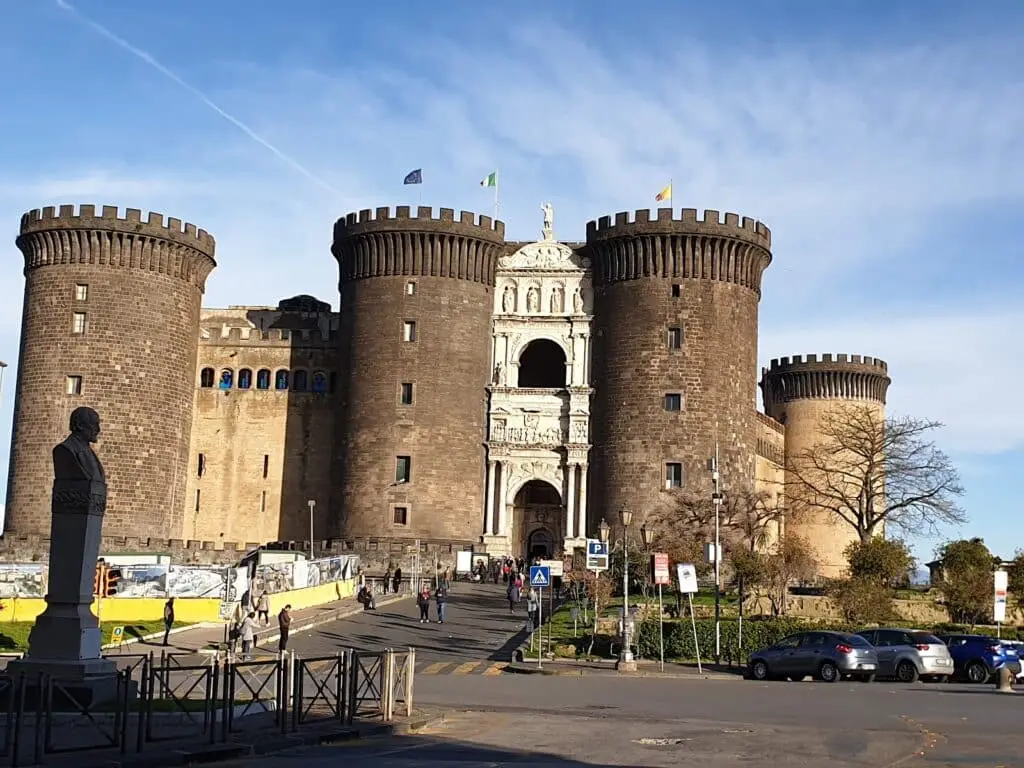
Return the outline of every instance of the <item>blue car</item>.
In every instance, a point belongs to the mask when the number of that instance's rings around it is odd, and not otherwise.
[[[1021,661],[1017,651],[993,637],[963,634],[940,635],[941,640],[947,645],[954,662],[954,676],[976,683],[988,682],[998,668],[1005,665],[1015,677],[1021,672]]]

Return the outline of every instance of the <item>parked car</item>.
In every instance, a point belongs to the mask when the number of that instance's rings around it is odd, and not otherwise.
[[[805,631],[787,637],[772,646],[756,651],[750,655],[748,665],[748,676],[756,680],[785,679],[799,681],[810,675],[825,682],[836,682],[845,677],[855,678],[865,682],[873,682],[878,662],[877,653],[865,639],[849,633],[830,631]]]
[[[912,683],[918,680],[946,680],[954,673],[954,661],[945,643],[933,634],[919,630],[892,628],[865,629],[857,633],[875,647],[878,655],[878,677],[896,678],[899,682]]]
[[[951,634],[942,636],[949,649],[954,661],[954,674],[958,677],[974,683],[984,683],[990,680],[996,669],[1005,664],[1015,677],[1021,670],[1021,662],[1017,651],[1008,645],[1002,643],[999,639],[989,636],[962,634]]]
[[[1017,672],[1015,676],[1018,681],[1024,678],[1024,642],[1020,641],[1016,641],[1000,640],[1001,644],[1016,652],[1018,657],[1018,664],[1020,668]]]

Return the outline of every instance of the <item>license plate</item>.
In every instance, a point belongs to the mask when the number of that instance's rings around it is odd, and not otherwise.
[[[868,663],[870,664],[863,664],[859,665],[859,668],[866,670],[874,670],[876,665],[872,664]]]
[[[936,660],[937,665],[940,666],[947,666],[950,664],[950,660],[948,659],[941,658]]]

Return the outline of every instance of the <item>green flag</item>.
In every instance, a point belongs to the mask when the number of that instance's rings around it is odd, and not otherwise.
[[[480,186],[485,187],[497,187],[497,171],[494,171],[487,176],[480,182]]]

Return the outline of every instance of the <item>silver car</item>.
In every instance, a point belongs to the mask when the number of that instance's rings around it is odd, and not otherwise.
[[[856,633],[876,647],[878,655],[878,677],[896,678],[899,682],[912,683],[919,679],[939,681],[948,679],[954,670],[954,662],[947,646],[937,637],[931,633],[919,630],[894,628],[877,628]]]
[[[816,630],[801,632],[787,637],[772,646],[758,650],[750,655],[748,665],[748,676],[756,680],[785,679],[799,681],[810,675],[824,682],[836,682],[846,676],[866,682],[874,680],[878,661],[876,651],[863,637],[843,632]]]

